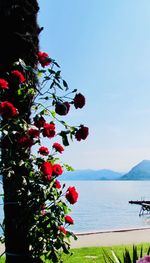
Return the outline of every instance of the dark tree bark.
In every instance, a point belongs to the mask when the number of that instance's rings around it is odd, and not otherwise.
[[[5,242],[6,250],[6,263],[25,263],[34,262],[30,259],[28,233],[29,228],[28,215],[28,208],[26,204],[28,191],[27,182],[24,184],[24,176],[28,176],[28,172],[25,168],[20,168],[19,163],[20,158],[26,159],[29,158],[30,152],[24,154],[24,156],[20,156],[16,148],[15,140],[12,136],[11,140],[15,143],[10,144],[8,138],[2,136],[1,141],[1,162],[5,165],[6,169],[15,160],[16,164],[14,168],[15,174],[9,177],[7,172],[3,173],[4,203]],[[38,4],[36,0],[0,0],[0,33],[1,37],[0,44],[0,78],[5,77],[6,71],[10,70],[13,63],[20,58],[28,65],[36,67],[37,60],[36,56],[38,52],[38,37],[40,30],[37,23]],[[18,99],[14,94],[13,89],[13,83],[3,99],[12,102],[19,111],[20,118],[24,118],[29,124],[30,120],[31,100],[26,101],[24,105]],[[4,125],[5,121],[1,123]]]

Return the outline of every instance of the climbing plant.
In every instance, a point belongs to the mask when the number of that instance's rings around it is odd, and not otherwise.
[[[28,65],[21,59],[12,63],[12,67],[0,79],[0,88],[1,96],[0,109],[2,140],[6,150],[8,146],[7,159],[12,149],[9,165],[2,162],[2,173],[11,184],[12,200],[12,205],[22,206],[23,209],[14,220],[17,229],[26,227],[28,244],[28,256],[30,259],[43,261],[48,258],[53,262],[57,262],[61,261],[61,252],[69,253],[70,243],[70,237],[76,238],[74,234],[68,230],[68,225],[75,223],[69,214],[71,210],[69,205],[74,205],[78,199],[78,194],[76,189],[73,185],[65,189],[65,184],[61,185],[59,178],[64,170],[72,170],[72,167],[67,164],[63,164],[60,157],[64,150],[74,139],[78,141],[85,140],[88,135],[88,128],[82,124],[75,126],[70,125],[64,120],[66,115],[70,113],[70,108],[81,109],[85,104],[85,97],[75,89],[70,91],[67,82],[62,78],[60,67],[47,53],[40,51],[37,55],[37,60],[38,66],[34,67]],[[10,91],[21,105],[23,109],[27,109],[26,104],[30,105],[29,110],[25,111],[19,112],[16,101],[12,101],[7,100],[7,95]],[[13,188],[17,186],[13,184],[13,180],[17,175],[18,179],[17,198],[13,199]],[[12,255],[17,257],[17,253],[11,252]],[[30,119],[26,118],[32,111]],[[13,159],[13,148],[16,150]],[[10,201],[6,202],[5,205],[9,205]],[[5,233],[5,221],[4,223],[4,235]],[[61,137],[61,144],[59,139]]]

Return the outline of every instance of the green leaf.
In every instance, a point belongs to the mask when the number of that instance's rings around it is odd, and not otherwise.
[[[63,164],[64,168],[68,171],[74,171],[74,168],[67,164]]]
[[[43,161],[43,159],[39,157],[40,158],[36,158],[36,162],[37,164],[41,164]]]
[[[112,254],[116,263],[120,263],[121,262],[119,258],[117,256],[113,250],[112,253]]]
[[[67,82],[64,80],[63,79],[63,84],[66,89],[66,92],[69,88]]]
[[[54,111],[50,111],[51,114],[54,119],[56,118],[56,112]]]
[[[71,92],[73,93],[77,92],[77,89],[75,89]]]
[[[123,255],[124,261],[126,263],[132,263],[132,262],[129,251],[126,249],[125,250],[125,251]]]
[[[67,206],[65,203],[62,203],[63,210],[65,215],[67,215],[70,211],[71,213],[71,209],[68,207]]]
[[[149,246],[147,253],[148,256],[150,253],[150,248]]]
[[[75,239],[73,240],[77,240],[79,238],[72,232],[70,232],[72,237]]]
[[[69,142],[66,134],[63,134],[62,138],[62,142],[64,146],[69,146]]]
[[[55,73],[55,78],[58,80],[60,77],[61,70],[60,72],[60,70]]]
[[[55,74],[57,72],[53,71],[55,70],[49,69],[48,70],[50,74]]]
[[[110,262],[111,263],[115,263],[115,262],[110,256],[106,250],[103,250],[103,256],[106,263]]]
[[[40,114],[43,115],[48,115],[49,114],[48,110],[45,109],[41,111]]]
[[[137,247],[133,245],[133,263],[136,263],[136,261],[138,258]]]
[[[65,254],[69,254],[69,249],[68,244],[64,243],[62,245],[63,251]]]
[[[38,73],[45,73],[47,71],[45,70],[38,70]]]
[[[53,61],[54,66],[55,65],[59,68],[60,68],[59,64],[55,61]]]
[[[49,76],[45,76],[44,79],[46,81],[50,80],[50,77]]]
[[[19,88],[17,92],[18,96],[22,95],[22,88]]]
[[[28,94],[34,95],[35,93],[35,92],[34,88],[30,88],[29,90],[28,88]]]

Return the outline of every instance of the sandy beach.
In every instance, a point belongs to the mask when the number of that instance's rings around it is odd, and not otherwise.
[[[122,229],[96,232],[94,233],[83,233],[77,234],[78,240],[76,241],[72,240],[71,245],[72,248],[86,247],[95,246],[108,246],[117,245],[130,244],[134,244],[146,242],[150,242],[150,228],[145,228],[135,229],[131,228],[133,229]]]

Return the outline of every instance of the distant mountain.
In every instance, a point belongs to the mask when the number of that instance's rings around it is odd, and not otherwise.
[[[131,169],[127,174],[124,175],[119,179],[124,180],[150,180],[150,160],[144,160],[142,161]]]
[[[115,180],[119,179],[122,175],[121,173],[115,172],[111,170],[103,169],[101,170],[78,170],[71,172],[66,172],[62,174],[59,178],[61,180],[78,180],[76,181],[85,180]]]

